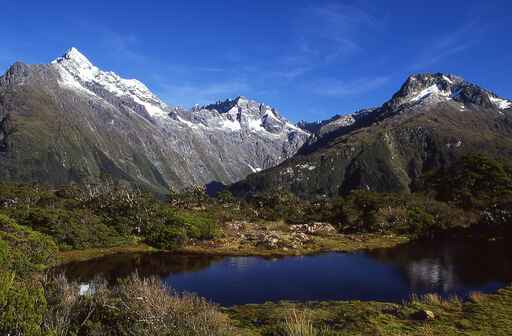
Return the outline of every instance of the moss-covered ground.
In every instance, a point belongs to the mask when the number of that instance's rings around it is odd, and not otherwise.
[[[315,332],[311,335],[404,335],[421,336],[440,335],[444,336],[461,335],[496,335],[512,335],[512,286],[500,290],[495,294],[486,295],[478,293],[474,293],[465,301],[455,298],[448,300],[444,300],[435,295],[430,295],[420,298],[415,298],[401,304],[375,302],[345,301],[297,303],[285,302],[238,306],[226,310],[243,335],[282,335],[282,328],[291,311],[297,311],[304,312],[314,327]],[[433,320],[422,320],[415,317],[415,313],[426,310],[430,311],[435,315]]]

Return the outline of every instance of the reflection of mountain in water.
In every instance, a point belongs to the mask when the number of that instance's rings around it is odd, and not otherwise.
[[[445,240],[441,242],[431,242],[413,243],[390,249],[380,249],[368,252],[368,256],[399,268],[407,280],[412,291],[429,290],[443,292],[455,292],[465,287],[480,287],[492,282],[500,282],[507,283],[512,281],[512,254],[506,247],[507,243],[503,241],[490,242],[484,241],[475,241],[470,244],[466,242]]]
[[[94,259],[87,261],[70,263],[56,269],[56,272],[64,272],[69,279],[80,281],[87,281],[99,277],[104,277],[107,281],[112,282],[119,278],[124,278],[136,271],[142,276],[154,276],[165,277],[171,274],[196,271],[207,268],[217,262],[221,261],[223,257],[210,257],[190,255],[178,255],[170,253],[123,253]]]

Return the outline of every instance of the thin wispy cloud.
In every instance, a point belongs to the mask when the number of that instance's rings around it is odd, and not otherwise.
[[[213,66],[210,67],[208,66],[193,65],[181,64],[179,65],[174,64],[170,65],[167,65],[165,69],[171,73],[181,75],[185,74],[194,73],[217,73],[226,72],[227,70],[226,68]]]
[[[94,36],[98,36],[97,45],[103,52],[105,54],[111,55],[113,59],[123,60],[125,62],[130,62],[142,64],[149,62],[150,60],[141,46],[141,41],[134,33],[121,33],[110,27],[98,23],[92,24],[89,22],[76,22],[76,26]],[[74,46],[77,47],[80,49],[80,46]]]
[[[138,51],[137,45],[139,44],[139,39],[135,35],[129,34],[122,34],[112,30],[103,27],[101,35],[101,42],[105,47],[109,53],[114,53],[125,59],[141,63],[147,61],[147,57],[142,52]]]
[[[290,81],[298,79],[320,68],[331,66],[342,63],[359,53],[365,52],[366,46],[362,35],[369,33],[378,35],[383,29],[385,21],[372,14],[370,10],[355,6],[337,2],[310,6],[302,10],[296,18],[294,26],[295,43],[278,61],[279,68],[271,73],[277,78]]]
[[[369,32],[374,33],[381,31],[385,22],[373,15],[370,10],[355,6],[338,2],[314,7],[308,9],[306,15],[301,22],[308,22],[304,28],[303,33],[303,43],[307,44],[309,49],[322,54],[320,58],[327,62],[365,50],[366,47],[362,41],[362,34]]]
[[[477,45],[485,29],[475,21],[470,21],[457,29],[441,37],[434,37],[432,43],[427,43],[427,45],[414,62],[409,68],[410,70],[415,71],[423,69],[437,64],[450,57],[453,57]]]
[[[383,77],[367,78],[362,78],[350,81],[344,81],[331,79],[327,79],[316,82],[313,90],[316,94],[325,96],[336,97],[344,97],[366,93],[381,87],[389,82],[389,77]]]
[[[341,49],[351,52],[363,49],[358,40],[358,36],[362,31],[375,30],[381,25],[381,22],[367,11],[355,6],[337,3],[333,3],[322,7],[317,7],[312,10],[313,14],[323,26],[320,28],[325,37],[331,39],[337,43]]]

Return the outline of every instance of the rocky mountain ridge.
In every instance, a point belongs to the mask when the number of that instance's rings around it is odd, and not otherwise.
[[[468,153],[484,153],[491,156],[512,159],[512,102],[457,76],[438,73],[432,73],[411,75],[396,93],[380,107],[363,110],[353,114],[338,116],[323,122],[303,126],[314,134],[294,157],[269,170],[250,176],[245,180],[232,186],[232,190],[239,194],[276,190],[290,191],[305,197],[336,196],[360,188],[377,191],[409,191],[424,173],[446,166],[456,158]]]
[[[80,182],[85,180],[98,181],[106,176],[132,184],[142,185],[153,190],[163,191],[170,187],[179,189],[193,184],[230,183],[241,179],[251,173],[271,167],[292,156],[309,137],[309,133],[291,124],[270,106],[241,97],[230,101],[231,107],[226,111],[221,103],[190,110],[167,105],[138,80],[123,78],[112,72],[99,69],[76,49],[72,49],[49,64],[35,65],[15,63],[0,80],[0,134],[1,154],[0,169],[6,181],[60,183]]]

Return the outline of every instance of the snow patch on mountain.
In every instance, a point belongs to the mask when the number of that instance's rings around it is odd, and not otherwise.
[[[256,173],[262,171],[262,169],[260,168],[255,168],[251,165],[249,164],[247,164],[250,169],[251,169],[253,173]]]
[[[409,99],[409,102],[417,102],[423,99],[431,96],[450,97],[451,95],[451,91],[445,91],[439,88],[440,87],[436,84],[433,85],[421,91],[415,96]]]
[[[433,74],[425,73],[427,74],[418,74],[410,76],[399,91],[385,105],[393,110],[401,109],[402,105],[409,106],[421,103],[434,103],[453,100],[459,103],[486,104],[490,101],[494,106],[501,110],[512,107],[512,102],[508,100],[498,97],[494,94],[473,84],[467,82],[462,78],[454,75],[437,73]]]
[[[60,86],[64,87],[71,90],[87,95],[92,96],[97,96],[96,94],[82,85],[80,83],[75,77],[71,75],[68,71],[61,67],[58,68],[59,74],[61,78],[58,82]]]
[[[57,67],[62,77],[62,83],[68,87],[81,90],[88,90],[84,84],[94,84],[119,97],[128,97],[138,104],[143,106],[149,115],[155,118],[164,118],[168,117],[167,106],[142,83],[135,79],[125,79],[110,71],[103,71],[95,66],[81,53],[76,48],[72,48],[64,55],[51,62],[51,64]],[[63,70],[64,70],[76,80],[72,82],[69,77]]]
[[[498,108],[503,110],[512,107],[512,102],[501,98],[496,97],[492,95],[489,95],[489,97],[490,101],[498,107]]]
[[[101,91],[95,90],[98,87],[117,97],[129,98],[135,103],[141,106],[153,120],[157,121],[161,127],[172,128],[173,123],[181,128],[185,127],[197,132],[220,132],[230,133],[247,131],[268,138],[287,138],[290,133],[301,133],[302,137],[310,136],[308,132],[290,123],[279,115],[271,106],[259,103],[242,96],[206,106],[196,106],[190,110],[186,110],[178,108],[172,110],[141,82],[135,79],[125,79],[110,71],[104,71],[95,66],[92,62],[75,48],[71,48],[62,56],[50,63],[59,71],[61,79],[60,85],[74,91],[93,96],[102,95]]]

